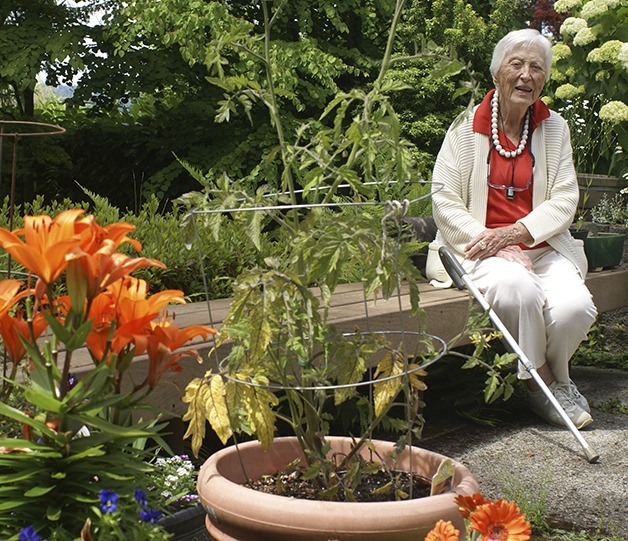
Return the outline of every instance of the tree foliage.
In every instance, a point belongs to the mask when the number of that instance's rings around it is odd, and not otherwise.
[[[0,104],[4,116],[11,116],[19,118],[31,118],[34,113],[34,93],[38,74],[42,71],[46,73],[51,84],[70,84],[77,71],[85,68],[89,56],[94,54],[94,42],[89,40],[94,29],[88,25],[90,15],[106,2],[102,0],[84,0],[76,3],[60,2],[53,0],[1,0],[0,5],[0,88],[4,98]]]
[[[67,3],[54,0],[0,1],[0,20],[5,30],[23,35],[22,40],[0,47],[0,98],[10,88],[10,112],[3,116],[20,116],[14,91],[5,74],[14,65],[23,66],[23,76],[16,77],[15,88],[34,89],[35,76],[43,66],[51,83],[79,80],[72,97],[56,107],[47,107],[43,119],[63,124],[68,133],[55,140],[46,156],[57,153],[69,167],[45,171],[43,166],[34,167],[35,152],[20,157],[20,166],[27,169],[17,179],[36,178],[50,198],[82,196],[76,182],[108,197],[113,204],[136,210],[151,193],[165,202],[191,189],[196,183],[180,164],[179,158],[217,178],[224,173],[233,178],[247,178],[255,186],[277,180],[277,161],[266,160],[278,143],[272,121],[267,118],[264,101],[264,68],[255,58],[268,47],[273,69],[277,68],[276,89],[287,137],[296,138],[296,125],[319,118],[326,104],[338,92],[363,88],[376,78],[386,43],[386,26],[395,4],[392,0],[280,1],[273,4],[271,39],[264,41],[261,30],[261,3],[248,1],[164,0],[158,2],[95,0]],[[400,117],[402,134],[413,144],[419,175],[427,176],[447,126],[467,103],[466,93],[488,82],[488,61],[494,40],[511,28],[521,25],[515,2],[415,0],[406,4],[400,24],[394,57],[412,56],[438,43],[438,53],[459,59],[458,70],[441,71],[434,54],[411,64],[395,60],[388,78],[406,84],[395,93],[395,105]],[[259,97],[254,99],[249,91],[238,87],[244,78],[259,81]],[[25,42],[36,44],[29,62],[18,62]],[[99,8],[105,9],[101,25],[89,26],[88,19]],[[225,61],[229,63],[229,77],[216,84]],[[223,54],[247,33],[247,41]],[[228,125],[217,121],[229,119]]]

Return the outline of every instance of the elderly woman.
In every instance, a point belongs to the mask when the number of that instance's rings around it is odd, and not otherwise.
[[[437,251],[442,244],[449,247],[533,364],[569,417],[579,429],[592,423],[589,405],[569,377],[569,361],[579,344],[586,336],[597,314],[591,295],[583,281],[588,268],[582,242],[573,238],[568,230],[576,211],[579,195],[568,128],[563,118],[546,107],[539,97],[550,73],[551,45],[537,30],[525,29],[509,32],[495,47],[490,68],[495,87],[474,110],[472,114],[452,124],[445,138],[434,168],[433,213],[438,229],[436,239],[430,244],[426,273],[434,285],[450,287],[451,280],[442,266]],[[531,409],[550,424],[563,425],[563,420],[528,373],[521,368],[519,378],[526,380]]]

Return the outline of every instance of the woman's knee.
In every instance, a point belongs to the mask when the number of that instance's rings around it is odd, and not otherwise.
[[[523,272],[520,272],[518,268],[513,272],[497,274],[494,276],[491,284],[487,290],[486,294],[488,302],[495,306],[504,309],[514,309],[528,311],[541,310],[545,302],[545,293],[539,281],[535,275],[522,268]]]
[[[582,291],[576,290],[570,293],[572,294],[552,299],[552,303],[549,307],[550,315],[549,323],[558,331],[564,330],[571,332],[579,330],[582,334],[586,335],[593,324],[597,316],[597,310],[589,293],[586,289]]]

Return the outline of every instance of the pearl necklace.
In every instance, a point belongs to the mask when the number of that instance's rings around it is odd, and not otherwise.
[[[496,88],[491,101],[492,115],[491,120],[492,142],[495,148],[502,157],[509,158],[513,158],[520,155],[524,150],[528,140],[530,114],[526,113],[523,129],[521,133],[519,147],[513,151],[507,151],[500,145],[498,130],[498,117],[499,107],[498,92]]]

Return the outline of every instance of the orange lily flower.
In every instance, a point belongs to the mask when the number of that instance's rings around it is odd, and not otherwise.
[[[460,533],[458,529],[456,529],[450,521],[439,520],[431,531],[426,536],[424,541],[459,541],[459,537]]]
[[[164,264],[158,260],[146,258],[133,258],[115,251],[122,244],[128,242],[139,252],[142,244],[126,235],[136,228],[129,223],[120,222],[101,227],[91,215],[76,223],[76,229],[81,235],[81,243],[67,257],[69,262],[68,269],[68,287],[74,300],[74,304],[80,303],[86,297],[90,300],[100,291],[117,280],[129,274],[138,268],[146,266],[154,266],[165,268]]]
[[[68,256],[67,287],[73,302],[73,306],[81,305],[85,299],[90,300],[108,286],[139,268],[149,266],[165,268],[164,264],[157,260],[143,257],[133,258],[114,251],[114,242],[106,242],[99,250],[92,254],[76,250]]]
[[[177,362],[184,357],[198,357],[198,350],[192,349],[174,353],[178,349],[194,338],[200,336],[205,340],[209,334],[216,334],[216,329],[206,325],[193,325],[181,329],[178,325],[174,325],[166,320],[167,315],[165,313],[160,324],[153,323],[153,330],[147,340],[147,353],[149,360],[149,367],[148,382],[149,388],[155,387],[165,372],[170,369],[174,372],[181,372],[182,368]]]
[[[3,341],[5,350],[9,359],[16,365],[26,354],[26,350],[20,338],[23,337],[28,343],[31,338],[29,328],[28,321],[23,318],[22,311],[18,310],[17,316],[7,316],[0,318],[0,335]],[[37,312],[33,317],[32,323],[33,329],[33,333],[36,340],[47,327],[47,322],[41,312]]]
[[[126,234],[136,229],[135,226],[126,222],[119,222],[102,227],[95,221],[93,216],[90,215],[76,223],[76,229],[82,236],[82,241],[80,247],[81,251],[88,253],[96,253],[106,241],[113,243],[114,251],[122,244],[126,242],[130,243],[138,253],[141,249],[141,243],[135,239],[129,238]]]
[[[93,329],[88,336],[86,342],[93,356],[101,361],[109,338],[112,321],[115,327],[112,339],[112,350],[116,353],[120,353],[125,346],[132,342],[136,344],[136,356],[144,353],[147,346],[147,337],[151,332],[150,322],[159,316],[160,311],[168,304],[173,303],[185,304],[180,290],[166,290],[147,297],[148,293],[148,284],[143,280],[128,276],[110,285],[107,290],[96,297],[91,306],[89,317],[94,319]]]
[[[0,228],[0,245],[17,261],[33,273],[47,285],[54,283],[66,268],[66,256],[80,242],[80,235],[75,232],[75,219],[85,211],[81,209],[73,209],[61,212],[58,216],[53,219],[46,215],[34,216],[25,216],[24,221],[24,227],[13,232]],[[17,236],[24,235],[24,242]]]
[[[7,279],[0,281],[0,319],[5,317],[9,310],[24,296],[29,292],[24,292],[18,295],[18,291],[22,287],[23,283],[17,280]]]
[[[481,505],[471,514],[469,529],[480,533],[480,541],[487,541],[491,540],[500,541],[528,541],[531,535],[531,527],[525,516],[514,502],[508,502],[502,499],[482,505]]]

